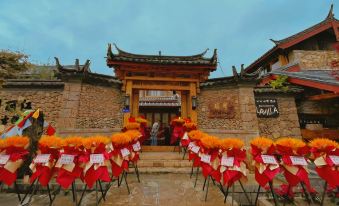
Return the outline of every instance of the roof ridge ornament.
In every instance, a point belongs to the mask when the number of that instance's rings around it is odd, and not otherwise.
[[[216,64],[217,64],[217,49],[214,49],[213,55],[211,59],[211,63]],[[207,51],[206,50],[206,52],[207,52]]]
[[[334,7],[333,3],[332,3],[328,14],[326,18],[326,20],[329,19],[333,19],[334,18],[333,7]]]
[[[107,57],[108,59],[112,59],[114,56],[113,51],[112,53],[111,43],[108,43],[107,53]]]
[[[56,64],[56,66],[58,70],[62,69],[62,65],[61,65],[59,60],[58,57],[54,57]]]
[[[272,41],[275,45],[277,45],[281,42],[279,40],[275,40],[271,38],[268,40]]]

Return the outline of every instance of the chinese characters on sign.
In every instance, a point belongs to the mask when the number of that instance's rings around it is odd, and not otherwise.
[[[262,118],[262,117],[266,118],[273,117],[278,117],[279,115],[278,104],[276,99],[268,98],[263,99],[263,98],[261,99],[255,99],[255,101],[257,117]]]
[[[278,163],[273,155],[261,155],[261,157],[263,161],[263,163],[268,164],[278,164]]]
[[[294,165],[299,165],[306,166],[307,164],[307,162],[304,157],[300,156],[290,156],[290,158],[293,166]]]
[[[46,163],[48,162],[50,158],[50,154],[39,154],[35,157],[34,162],[35,163]]]
[[[223,166],[232,167],[234,164],[234,157],[228,157],[225,155],[223,155],[221,161],[221,165]]]
[[[95,164],[100,164],[104,163],[104,155],[102,154],[90,154],[90,163]]]
[[[209,118],[223,118],[230,119],[234,118],[235,114],[235,109],[232,101],[226,100],[225,100],[221,102],[211,102],[209,105]]]
[[[0,113],[4,113],[6,112],[8,114],[6,114],[0,117],[0,125],[8,125],[6,124],[10,123],[14,124],[19,118],[19,115],[17,114],[16,113],[17,110],[23,111],[25,110],[32,109],[32,103],[28,101],[25,99],[21,101],[17,100],[2,101],[4,100],[0,99],[0,100]],[[8,116],[9,114],[10,112],[10,116]]]
[[[74,155],[62,154],[60,158],[60,164],[72,164],[74,160]]]

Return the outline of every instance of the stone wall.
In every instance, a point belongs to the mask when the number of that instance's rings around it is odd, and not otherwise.
[[[275,95],[272,94],[268,96],[262,95],[257,95],[258,97],[263,98],[267,97],[272,98],[276,98],[278,103],[279,115],[277,118],[258,118],[259,131],[261,136],[265,136],[270,137],[274,139],[281,137],[296,137],[300,138],[301,136],[299,122],[295,100],[293,96],[289,96]]]
[[[32,109],[39,109],[44,112],[45,116],[45,120],[52,124],[54,126],[56,126],[56,121],[59,117],[59,113],[62,103],[62,97],[63,89],[46,89],[42,87],[40,88],[4,88],[0,89],[0,98],[2,102],[0,110],[0,115],[1,119],[4,115],[6,115],[11,118],[12,114],[5,110],[5,102],[12,100],[22,100],[26,99],[28,101],[32,103]],[[21,105],[16,105],[19,106]]]
[[[198,124],[199,128],[208,133],[214,135],[221,137],[237,137],[241,138],[248,144],[251,139],[259,135],[258,124],[256,116],[256,112],[254,102],[253,86],[242,87],[244,86],[236,86],[230,87],[224,86],[226,87],[219,87],[201,88],[201,92],[198,96],[198,106],[197,110],[198,116]],[[234,118],[214,118],[209,116],[210,110],[210,105],[212,105],[219,102],[222,103],[231,104],[234,106]]]
[[[76,125],[76,128],[122,128],[123,120],[123,115],[122,111],[123,105],[123,95],[119,87],[113,86],[100,86],[87,84],[83,83],[81,88]]]
[[[239,97],[238,88],[232,87],[220,87],[218,88],[202,88],[200,94],[198,94],[198,105],[197,109],[198,119],[198,124],[200,128],[207,129],[220,129],[237,130],[241,130],[242,128],[240,112],[239,101]],[[234,107],[234,117],[226,119],[227,118],[210,118],[209,116],[210,110],[210,106],[215,103],[219,103],[224,104],[222,103],[232,104]]]
[[[289,61],[292,62],[299,62],[300,66],[302,69],[313,70],[328,70],[332,68],[330,66],[332,61],[336,60],[337,62],[339,59],[339,54],[335,51],[313,51],[297,50],[293,50],[289,55]]]

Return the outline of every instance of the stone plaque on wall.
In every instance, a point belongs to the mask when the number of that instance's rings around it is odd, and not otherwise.
[[[229,119],[234,118],[235,114],[235,111],[234,106],[232,101],[230,101],[224,100],[226,101],[218,102],[211,102],[209,105],[209,118],[220,118]]]
[[[277,99],[271,98],[256,98],[255,101],[257,117],[262,118],[267,118],[278,117],[279,115],[279,113]]]

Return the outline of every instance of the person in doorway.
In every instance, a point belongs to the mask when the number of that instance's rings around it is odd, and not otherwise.
[[[152,127],[151,134],[150,133],[151,139],[151,145],[157,145],[157,139],[159,127],[159,123],[156,121],[155,121]]]

